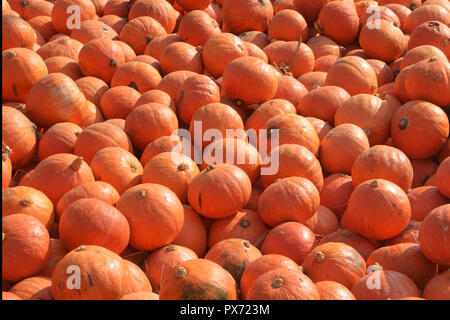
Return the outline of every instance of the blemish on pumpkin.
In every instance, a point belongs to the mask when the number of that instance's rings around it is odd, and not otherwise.
[[[153,37],[150,36],[146,38],[146,42],[147,44],[153,40]]]
[[[117,61],[114,59],[112,59],[109,63],[110,66],[113,67],[117,66]]]
[[[444,232],[448,232],[449,227],[448,226],[444,226],[443,229]]]
[[[18,96],[17,88],[15,84],[16,83],[13,83],[12,87],[13,93],[16,95],[14,96]]]
[[[137,84],[133,81],[132,81],[127,85],[130,87],[136,90],[137,91],[139,91]]]
[[[21,205],[24,207],[30,207],[32,203],[31,202],[29,199],[25,198],[24,198],[20,200],[19,203]]]
[[[244,228],[248,228],[250,226],[250,222],[248,220],[244,219],[239,222],[240,226]]]
[[[276,289],[280,288],[283,284],[283,279],[281,278],[277,278],[272,281],[271,286],[272,288]]]
[[[206,283],[202,283],[201,286],[195,286],[190,283],[185,283],[184,287],[182,292],[181,299],[186,300],[197,300],[200,298],[209,298],[217,300],[228,300],[228,295],[222,288]]]
[[[198,201],[200,208],[202,208],[202,197],[201,192],[200,194],[199,192]]]
[[[88,281],[89,281],[89,285],[94,286],[94,284],[89,273],[87,273]]]

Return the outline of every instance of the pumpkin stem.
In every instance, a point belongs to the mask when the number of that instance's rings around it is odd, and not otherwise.
[[[187,169],[187,165],[183,163],[181,164],[177,167],[177,171],[185,171]]]
[[[74,250],[77,252],[85,251],[86,249],[85,245],[80,245],[79,247]]]
[[[431,62],[438,61],[438,58],[434,56],[430,58],[428,62]]]
[[[323,262],[325,259],[325,254],[322,252],[320,251],[315,254],[315,258],[317,262]]]
[[[368,138],[369,136],[370,138],[371,132],[372,131],[368,128],[364,128],[363,130]]]
[[[2,232],[2,242],[5,240],[6,236],[6,234]]]
[[[283,284],[283,279],[281,278],[277,278],[273,280],[271,284],[272,288],[276,289],[280,288]]]
[[[138,87],[135,81],[131,81],[128,86],[136,90],[137,91],[139,91]]]
[[[250,248],[250,242],[247,240],[246,239],[243,243],[244,247],[249,248]]]
[[[375,188],[379,186],[379,184],[378,180],[373,180],[370,184],[369,186],[372,188]]]
[[[250,226],[250,222],[246,219],[244,219],[239,222],[240,226],[244,228],[248,228]]]
[[[206,169],[207,173],[208,172],[214,169],[216,167],[213,165],[209,165]]]
[[[138,191],[136,195],[137,199],[141,199],[145,197],[146,196],[146,192],[145,190],[141,190],[139,191]]]
[[[24,207],[30,207],[32,203],[30,200],[31,199],[24,198],[19,201],[20,205],[22,205]]]
[[[172,252],[176,250],[175,246],[172,244],[168,244],[166,247],[166,251],[168,252]]]
[[[405,130],[408,126],[408,119],[404,118],[402,118],[399,122],[399,129],[401,130]]]
[[[203,46],[199,45],[195,48],[197,52],[202,52],[202,47]]]
[[[82,157],[78,157],[74,159],[70,166],[74,171],[78,171],[83,163],[83,159]]]
[[[117,66],[117,61],[114,59],[112,59],[111,61],[110,59],[109,66],[113,67]]]
[[[64,44],[67,42],[67,39],[61,39],[57,41],[59,42],[57,43]]]
[[[11,49],[12,50],[8,50],[7,55],[8,58],[13,58],[17,56],[17,55],[15,51]]]
[[[137,169],[137,167],[135,165],[131,164],[130,165],[130,171],[134,173],[136,173]]]
[[[346,237],[350,237],[352,236],[352,232],[350,230],[346,229],[345,229],[343,230],[342,231],[342,235]]]
[[[176,278],[181,279],[185,277],[186,275],[187,277],[187,270],[183,267],[178,267],[175,272],[175,274]]]
[[[417,8],[417,5],[415,3],[411,3],[409,6],[410,10],[413,11]]]

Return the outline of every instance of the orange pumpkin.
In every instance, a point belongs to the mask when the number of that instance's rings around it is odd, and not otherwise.
[[[39,15],[30,19],[27,21],[33,29],[37,31],[43,36],[46,41],[49,41],[50,37],[57,33],[56,32],[53,26],[53,24],[50,16]],[[40,1],[36,3],[41,3],[41,1]]]
[[[127,270],[129,281],[128,290],[125,291],[124,295],[133,293],[138,292],[152,292],[152,286],[147,276],[143,270],[136,264],[129,260],[123,259],[122,262]]]
[[[186,70],[181,71],[175,71],[168,74],[164,76],[159,84],[156,89],[163,91],[170,95],[173,101],[177,101],[181,87],[184,82],[187,78],[196,74],[194,72]]]
[[[219,24],[204,11],[198,10],[193,10],[183,16],[179,25],[177,33],[181,38],[184,41],[188,43],[193,46],[203,46],[208,40],[216,35],[221,33]]]
[[[411,34],[415,29],[415,28],[423,23],[430,21],[439,21],[447,25],[450,23],[450,19],[449,15],[448,10],[443,7],[439,5],[434,4],[430,4],[425,6],[422,6],[412,11],[410,15],[406,18],[404,26],[406,33]]]
[[[34,29],[30,26],[28,22],[24,20],[19,17],[8,14],[6,15],[2,15],[2,51],[12,48],[26,48],[32,50],[37,42],[37,38]]]
[[[290,102],[295,106],[297,106],[303,98],[307,95],[308,91],[305,86],[293,77],[289,75],[282,75],[278,80],[277,90],[273,98],[276,99],[282,99],[286,100]]]
[[[430,45],[434,46],[438,48],[445,54],[447,58],[450,58],[450,50],[447,44],[447,40],[450,35],[450,28],[442,22],[438,21],[428,21],[430,22],[425,22],[415,28],[411,35],[410,39],[408,42],[408,51],[416,47],[423,45]]]
[[[300,39],[304,42],[308,41],[309,34],[306,21],[302,15],[296,11],[291,9],[285,9],[275,14],[273,18],[270,21],[268,28],[268,35],[272,38],[277,40],[290,41],[296,41]]]
[[[308,40],[307,44],[311,49],[313,51],[315,59],[319,59],[321,57],[329,55],[340,57],[341,54],[339,45],[335,42],[329,38],[325,36],[318,35],[318,36],[312,38]]]
[[[106,15],[99,18],[99,22],[100,21],[112,28],[117,34],[119,34],[123,27],[128,21],[126,18],[124,18],[114,15]]]
[[[208,244],[208,237],[206,228],[204,223],[200,216],[193,209],[186,205],[183,206],[184,212],[184,221],[183,226],[181,230],[176,239],[172,241],[172,244],[186,247],[190,249],[196,253],[198,257],[203,257],[206,251]]]
[[[106,119],[125,119],[128,115],[134,108],[136,103],[140,97],[140,93],[136,89],[129,86],[116,86],[109,89],[108,88],[100,98],[99,103],[99,107]]]
[[[85,96],[87,100],[92,102],[98,107],[100,107],[100,100],[103,95],[109,88],[107,84],[103,80],[93,77],[83,77],[76,80],[76,84],[81,90]]]
[[[354,188],[352,182],[352,177],[348,175],[340,173],[335,173],[325,177],[322,189],[320,193],[320,204],[332,210],[335,215],[340,218],[346,210],[348,201],[352,192]]]
[[[337,218],[333,211],[322,205],[319,205],[316,213],[309,219],[304,223],[315,235],[317,240],[319,240],[324,236],[332,233],[338,230],[339,226],[339,223]]]
[[[55,239],[51,238],[50,241],[50,250],[48,258],[46,262],[42,268],[40,270],[37,275],[44,277],[49,277],[50,279],[52,275],[54,270],[55,269],[57,264],[68,252],[63,243],[60,239]]]
[[[314,283],[320,295],[320,300],[356,300],[355,296],[351,292],[348,288],[338,282],[334,281],[325,280],[323,281],[319,281]]]
[[[53,300],[51,289],[52,282],[50,278],[38,276],[27,278],[15,284],[9,291],[10,292],[20,297],[24,300]]]
[[[141,106],[139,105],[150,103],[159,103],[165,105],[169,107],[175,112],[176,112],[176,107],[174,102],[169,95],[165,92],[160,90],[155,89],[146,92],[139,97],[136,101],[134,105],[134,107]]]
[[[448,61],[446,56],[441,50],[434,46],[430,45],[423,45],[414,48],[408,51],[402,59],[400,64],[400,68],[403,69],[411,65],[413,65],[423,60],[428,60],[434,57],[441,61]]]
[[[133,3],[130,9],[127,16],[129,21],[141,16],[148,16],[158,21],[168,34],[173,32],[177,23],[177,13],[171,5],[167,1],[153,0],[141,0],[137,1],[132,1]]]
[[[92,1],[84,0],[62,0],[55,3],[51,15],[53,24],[55,29],[58,33],[63,33],[70,34],[70,31],[76,28],[76,22],[73,16],[74,12],[72,5],[79,7],[80,21],[90,20],[94,19],[96,12],[95,6],[93,5]]]
[[[150,90],[155,89],[161,80],[161,77],[159,73],[155,68],[148,64],[143,62],[127,62],[116,70],[111,80],[111,87],[122,86],[127,86],[131,87],[141,93],[144,93]]]
[[[269,23],[273,16],[273,8],[271,2],[268,0],[228,0],[223,3],[222,10],[223,25],[222,30],[226,32],[241,33],[252,30],[253,31],[259,31],[264,32],[267,30]]]
[[[431,279],[427,284],[422,293],[423,298],[430,300],[447,300],[450,298],[450,294],[448,289],[450,285],[450,272],[447,270],[437,275]]]
[[[375,72],[377,76],[377,82],[379,87],[383,86],[385,84],[389,83],[394,82],[394,75],[392,71],[388,65],[384,62],[380,60],[374,59],[368,59],[367,62],[371,65]],[[380,92],[380,90],[377,91]]]
[[[203,71],[202,55],[198,47],[197,48],[187,43],[183,42],[175,42],[170,44],[162,51],[160,59],[161,66],[164,73],[167,74],[176,71],[186,70],[201,74]]]
[[[176,135],[170,135],[161,137],[148,144],[143,151],[141,156],[140,161],[143,167],[145,167],[146,163],[154,157],[159,154],[165,152],[178,152],[183,154],[195,160],[195,153],[196,151],[190,142],[187,145],[187,150],[185,144],[182,143],[183,139]]]
[[[149,55],[153,57],[159,61],[162,53],[167,46],[175,42],[179,42],[182,40],[181,39],[178,35],[174,34],[165,34],[167,35],[163,35],[156,37],[146,45],[144,52],[144,55]]]
[[[115,15],[122,18],[128,18],[128,15],[133,2],[132,0],[109,0],[105,5],[103,11],[103,16],[110,15]]]
[[[296,114],[295,106],[290,102],[286,100],[282,99],[271,99],[261,104],[248,118],[246,122],[246,128],[255,130],[259,135],[259,130],[265,128],[268,121],[272,118],[278,115],[289,113]]]
[[[436,172],[436,177],[438,186],[441,193],[447,197],[450,198],[450,184],[448,180],[450,169],[450,159],[448,156],[447,158],[441,162]]]
[[[410,190],[407,194],[410,202],[411,208],[411,218],[419,221],[423,221],[426,216],[434,209],[447,203],[447,199],[444,195],[440,193],[439,188],[431,186],[422,186]]]

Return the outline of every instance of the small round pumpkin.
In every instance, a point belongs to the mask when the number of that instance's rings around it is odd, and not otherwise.
[[[308,92],[304,85],[303,85],[297,80],[293,76],[287,75],[282,75],[278,80],[277,90],[274,96],[274,99],[282,99],[286,100],[290,102],[295,106],[297,106],[307,94]]]
[[[126,23],[121,30],[119,35],[119,39],[132,47],[136,54],[144,54],[145,48],[146,46],[152,39],[166,34],[166,32],[162,25],[156,20],[149,16],[141,16],[133,19]]]
[[[450,286],[450,272],[447,270],[432,278],[427,284],[422,293],[423,298],[430,300],[446,300],[450,299],[450,294],[449,290]]]
[[[208,245],[208,236],[206,227],[200,215],[187,205],[183,205],[184,213],[184,221],[183,226],[180,232],[176,238],[172,242],[172,244],[186,247],[190,249],[196,253],[198,257],[203,257],[206,252]]]
[[[273,8],[270,0],[226,0],[222,7],[222,17],[225,31],[230,31],[236,34],[252,30],[253,31],[259,31],[264,32],[267,30],[269,23],[273,16]]]
[[[76,28],[76,21],[72,15],[74,14],[74,10],[72,6],[77,6],[79,14],[79,21],[92,20],[96,14],[96,10],[94,5],[92,1],[84,0],[62,0],[55,4],[51,13],[52,20],[55,30],[59,33],[65,33],[70,34],[70,31]]]
[[[347,208],[347,204],[354,187],[352,183],[352,177],[348,175],[340,173],[335,173],[325,177],[322,189],[320,193],[320,204],[333,211],[333,212],[339,219],[343,214]]]
[[[448,180],[449,180],[450,166],[450,157],[447,157],[446,159],[441,162],[436,172],[436,177],[438,185],[440,192],[448,198],[450,198],[450,184]]]
[[[187,43],[183,42],[175,42],[170,44],[162,51],[160,59],[162,70],[165,74],[168,74],[175,71],[179,71],[186,70],[201,74],[203,70],[202,56],[199,47],[195,47]]]
[[[219,25],[207,12],[200,10],[193,10],[183,16],[179,25],[177,33],[181,38],[184,41],[194,46],[203,45],[212,37],[216,35],[222,33]]]
[[[127,62],[116,70],[111,80],[111,87],[122,86],[127,86],[131,87],[141,93],[144,93],[150,90],[155,89],[161,80],[161,77],[159,73],[155,68],[148,64],[143,62]]]
[[[434,46],[438,48],[445,54],[447,58],[450,58],[450,50],[447,44],[447,40],[450,35],[450,28],[442,22],[438,21],[429,21],[423,23],[415,28],[411,34],[410,39],[408,42],[408,51],[416,47],[423,45],[430,45]]]
[[[314,283],[320,295],[320,300],[357,300],[348,288],[338,282],[334,281],[325,280],[323,281],[319,281]]]
[[[51,289],[51,279],[46,277],[38,276],[34,276],[20,281],[13,286],[9,291],[10,292],[20,297],[24,300],[53,300]]]
[[[339,223],[337,218],[335,214],[329,209],[323,205],[319,205],[317,212],[309,219],[304,223],[315,235],[317,240],[320,240],[324,236],[332,233],[339,229]]]
[[[102,95],[99,101],[99,107],[106,119],[125,119],[128,115],[134,108],[136,103],[140,97],[140,93],[136,89],[129,86],[116,86],[106,90]]]
[[[410,190],[407,194],[411,207],[411,218],[418,221],[423,221],[426,216],[434,209],[442,205],[445,205],[448,201],[446,197],[440,192],[438,187],[428,186],[422,186]]]
[[[168,33],[172,33],[176,27],[177,21],[177,13],[175,9],[166,1],[152,0],[142,0],[138,1],[133,1],[132,5],[128,13],[128,20],[131,20],[137,17],[142,16],[147,16],[151,17],[160,23],[166,31]]]
[[[2,15],[2,51],[12,48],[26,48],[32,51],[37,41],[36,33],[29,23],[21,18],[10,14],[5,14],[7,15]]]
[[[137,265],[131,261],[123,258],[122,262],[127,270],[129,281],[128,288],[124,294],[130,294],[136,292],[151,292],[153,288],[147,276],[143,270]]]
[[[63,242],[59,239],[50,238],[50,250],[48,258],[46,262],[42,268],[40,270],[37,275],[44,277],[49,277],[50,279],[58,262],[69,252],[64,246]]]

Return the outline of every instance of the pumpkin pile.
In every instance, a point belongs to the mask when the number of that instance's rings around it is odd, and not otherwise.
[[[450,299],[450,153],[449,130],[450,94],[450,1],[446,0],[87,0],[2,0],[2,299],[71,299],[176,300],[180,299],[259,300],[287,299],[294,300]],[[242,133],[230,138],[229,131]]]

